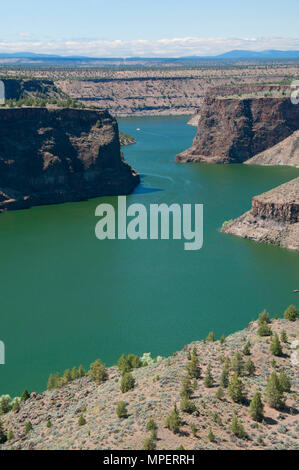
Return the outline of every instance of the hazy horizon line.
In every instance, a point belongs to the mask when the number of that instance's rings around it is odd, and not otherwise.
[[[66,57],[79,56],[95,58],[132,58],[136,57],[145,58],[177,58],[193,56],[204,57],[210,57],[219,55],[236,50],[244,50],[254,52],[261,52],[271,50],[276,50],[290,52],[299,50],[299,38],[264,37],[256,38],[208,38],[192,37],[151,40],[146,40],[142,39],[136,40],[126,41],[118,39],[113,40],[80,38],[70,39],[36,39],[29,33],[23,32],[19,34],[20,39],[15,41],[11,41],[0,39],[0,54],[28,53],[52,55],[57,55]]]

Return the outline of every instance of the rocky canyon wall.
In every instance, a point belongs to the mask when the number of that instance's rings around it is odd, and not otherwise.
[[[177,156],[175,161],[182,162],[238,163],[244,162],[259,153],[270,148],[288,137],[299,128],[299,106],[292,104],[290,98],[229,99],[206,97],[201,109],[197,132],[192,147]]]
[[[139,176],[124,160],[120,148],[118,125],[115,119],[106,111],[72,109],[22,108],[3,109],[0,112],[0,210],[25,208],[34,205],[75,201],[97,196],[127,194],[131,192],[139,182]]]

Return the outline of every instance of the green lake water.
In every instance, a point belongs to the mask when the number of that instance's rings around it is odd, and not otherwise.
[[[154,355],[168,355],[194,340],[203,339],[211,329],[218,336],[246,327],[249,321],[265,308],[271,313],[281,315],[286,306],[296,301],[292,290],[299,287],[299,254],[219,233],[223,221],[234,218],[250,208],[252,196],[268,190],[299,175],[299,170],[283,167],[268,168],[242,165],[222,165],[174,164],[174,155],[190,146],[196,130],[188,125],[186,117],[164,117],[160,118],[128,118],[119,120],[121,130],[137,138],[137,144],[124,149],[126,159],[142,176],[142,183],[128,199],[126,203],[204,203],[204,247],[199,251],[184,251],[183,241],[128,240],[100,241],[95,237],[94,230],[97,219],[94,214],[97,205],[104,201],[116,204],[116,198],[100,198],[78,203],[38,207],[23,211],[10,212],[0,215],[0,241],[1,259],[0,282],[0,338],[6,345],[6,366],[0,366],[0,393],[20,394],[26,386],[31,392],[44,390],[50,372],[60,371],[82,363],[86,368],[90,362],[99,357],[108,365],[115,363],[121,354],[150,352]]]

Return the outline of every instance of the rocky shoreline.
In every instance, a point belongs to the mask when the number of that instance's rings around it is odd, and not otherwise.
[[[252,209],[235,220],[224,223],[221,232],[230,234],[260,242],[282,247],[292,250],[299,251],[299,178],[295,179],[261,195],[255,196],[252,200]]]

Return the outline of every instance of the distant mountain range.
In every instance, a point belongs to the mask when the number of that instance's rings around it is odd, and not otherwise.
[[[294,60],[299,59],[299,50],[286,51],[276,50],[255,51],[245,50],[234,50],[215,56],[192,56],[176,58],[146,58],[140,57],[118,58],[100,58],[80,56],[65,56],[46,54],[41,54],[29,52],[3,53],[0,52],[0,63],[23,64],[33,63],[37,62],[47,64],[68,63],[66,64],[87,63],[91,62],[96,63],[114,64],[135,63],[145,64],[148,63],[152,64],[155,63],[159,64],[164,63],[179,63],[209,61],[224,61],[247,60]]]
[[[299,58],[299,50],[288,51],[274,50],[255,51],[245,50],[233,50],[226,53],[215,56],[221,59],[295,59]]]

